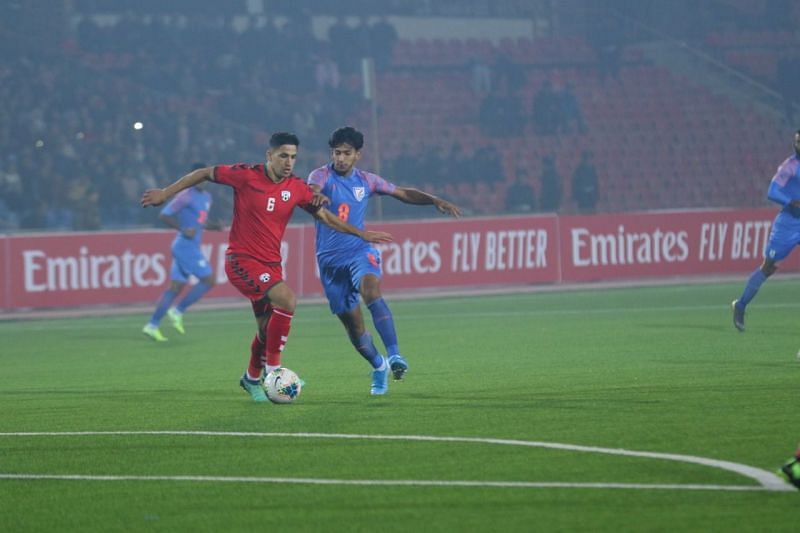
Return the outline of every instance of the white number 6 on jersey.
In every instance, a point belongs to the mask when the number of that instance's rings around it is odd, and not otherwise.
[[[268,200],[266,210],[272,212],[270,211],[274,211],[275,205],[275,198],[271,196]]]

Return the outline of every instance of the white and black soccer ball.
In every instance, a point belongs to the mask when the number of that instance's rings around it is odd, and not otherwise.
[[[269,373],[265,378],[263,384],[268,399],[274,403],[281,404],[290,403],[297,399],[302,390],[303,382],[295,372],[287,368],[281,367]]]

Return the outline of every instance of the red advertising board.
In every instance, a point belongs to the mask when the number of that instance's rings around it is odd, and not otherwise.
[[[9,245],[9,238],[3,235],[0,235],[0,309],[6,309],[10,307],[10,303],[8,300],[8,295],[10,291],[10,276],[9,278],[10,266],[9,257],[7,249]]]
[[[8,248],[7,257],[8,270],[4,269],[5,308],[46,308],[106,304],[125,304],[154,301],[169,282],[170,264],[170,246],[175,233],[170,231],[71,233],[11,237],[7,239]],[[224,271],[224,256],[227,234],[222,232],[207,232],[204,241],[204,250],[214,268],[219,284],[209,293],[209,297],[225,297],[238,296],[238,292],[227,282]],[[301,228],[288,228],[283,243],[285,270],[289,279],[301,279],[301,256],[294,251],[302,252],[300,236]]]
[[[775,212],[771,209],[753,210],[682,211],[585,216],[526,216],[473,219],[441,219],[369,225],[394,234],[394,243],[380,246],[384,275],[383,288],[388,291],[441,288],[617,280],[751,272],[759,263]],[[154,302],[169,282],[170,246],[174,233],[169,231],[136,231],[6,236],[0,238],[0,309],[46,308]],[[282,245],[285,278],[299,296],[322,294],[314,257],[314,227],[310,225],[288,227]],[[206,232],[203,248],[215,269],[219,283],[207,298],[240,297],[236,290],[225,281],[224,266],[227,233]],[[781,263],[781,271],[800,271],[800,258],[791,256]]]
[[[760,263],[764,247],[768,239],[772,221],[776,213],[769,209],[755,210],[679,211],[652,213],[621,214],[610,216],[560,216],[560,231],[562,258],[562,281],[570,282],[732,273],[752,270]],[[798,266],[797,258],[790,257],[782,266],[782,270],[796,270]]]
[[[375,246],[380,250],[384,277],[382,288],[392,291],[460,286],[479,286],[503,284],[552,283],[558,280],[558,253],[557,216],[528,216],[485,219],[454,220],[450,219],[431,220],[375,225],[370,225],[370,229],[387,231],[394,236],[394,243]],[[321,289],[316,268],[306,270],[305,294],[320,294]],[[306,245],[306,255],[314,259],[313,233],[311,229]]]

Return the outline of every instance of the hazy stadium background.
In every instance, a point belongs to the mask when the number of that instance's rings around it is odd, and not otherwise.
[[[100,2],[78,0],[40,3],[6,2],[3,7],[2,48],[5,57],[1,94],[0,229],[12,236],[34,232],[107,231],[158,228],[157,211],[137,207],[142,189],[172,182],[193,163],[261,162],[268,134],[279,129],[297,132],[303,145],[297,171],[301,177],[327,160],[326,137],[338,125],[351,124],[366,132],[367,143],[361,166],[381,173],[393,181],[437,193],[463,206],[467,216],[500,217],[510,214],[595,214],[615,235],[615,213],[694,209],[771,209],[765,198],[766,185],[778,163],[788,154],[795,113],[798,5],[788,1],[721,0],[705,2],[460,1],[346,2]],[[3,239],[6,296],[0,306],[11,309],[40,307],[38,300],[9,299],[27,271],[51,267],[18,261],[11,240]],[[436,215],[386,200],[375,203],[374,222]],[[590,152],[598,182],[578,201],[573,176],[586,152]],[[673,274],[719,274],[750,271],[758,253],[710,270],[692,264]],[[216,200],[212,215],[227,221],[231,205],[227,188],[212,187]],[[767,224],[770,212],[734,216],[742,225]],[[79,262],[81,246],[94,241],[88,234],[62,255]],[[560,274],[556,279],[512,278],[514,284],[571,281]],[[148,301],[155,293],[144,291],[120,302]],[[636,280],[642,274],[628,271],[617,277]],[[606,279],[604,275],[582,275],[580,279]]]
[[[97,248],[103,239],[90,232],[118,232],[166,260],[170,235],[157,221],[157,210],[138,208],[143,189],[170,183],[194,163],[260,162],[271,131],[288,130],[298,133],[303,144],[296,172],[302,177],[328,159],[326,136],[337,126],[350,123],[366,133],[364,166],[396,182],[434,192],[462,205],[468,217],[486,217],[507,234],[561,225],[561,232],[546,235],[557,271],[543,277],[540,264],[510,275],[483,266],[479,277],[461,275],[455,265],[472,251],[454,249],[458,225],[444,227],[449,278],[427,280],[422,274],[402,282],[387,274],[387,289],[547,283],[743,273],[755,267],[773,210],[765,198],[766,183],[789,152],[795,117],[799,5],[790,1],[747,0],[683,1],[401,1],[369,2],[169,1],[105,2],[76,0],[44,3],[3,2],[0,35],[4,60],[0,90],[0,231],[4,270],[0,309],[36,308],[62,294],[61,304],[150,302],[166,279],[162,273],[97,299],[81,282],[80,260],[91,257],[124,256],[127,250]],[[675,233],[686,232],[688,264],[653,267],[652,255],[641,270],[628,268],[608,273],[595,267],[626,260],[611,241],[633,231],[650,237],[676,223]],[[435,217],[435,212],[390,201],[376,202],[373,223]],[[596,188],[579,201],[572,178],[587,152],[597,175]],[[231,206],[228,188],[211,186],[216,201],[211,218],[229,219]],[[581,263],[579,247],[601,257],[584,273],[571,277],[568,262]],[[702,246],[711,251],[723,240],[727,251],[722,263],[703,265]],[[586,228],[586,236],[600,232],[610,250],[594,250],[598,243],[572,242]],[[389,226],[402,245],[414,225]],[[315,294],[313,272],[296,275],[309,280],[302,294]],[[687,209],[699,217],[696,227],[683,227]],[[26,240],[26,236],[57,233],[52,241]],[[636,213],[621,230],[618,213]],[[63,232],[88,232],[67,241]],[[236,296],[217,289],[210,296]],[[156,228],[159,233],[127,233]],[[579,228],[565,236],[563,226]],[[224,250],[224,235],[214,241]],[[309,224],[302,213],[295,222]]]
[[[766,200],[767,185],[797,131],[800,2],[788,0],[293,0],[76,0],[4,1],[0,10],[0,531],[253,531],[278,527],[301,531],[796,531],[797,493],[773,475],[797,445],[797,322],[799,258],[793,253],[748,309],[747,333],[734,330],[729,305],[757,264],[777,207]],[[328,161],[327,135],[347,123],[367,134],[362,167],[460,203],[466,216],[457,221],[391,200],[375,203],[369,226],[393,232],[397,243],[383,249],[385,289],[411,370],[385,397],[369,397],[369,371],[322,300],[313,260],[313,227],[300,212],[284,238],[285,274],[301,298],[283,362],[307,380],[302,397],[290,406],[256,404],[237,387],[253,333],[250,306],[228,283],[219,283],[187,316],[185,336],[163,324],[170,342],[154,343],[139,333],[167,281],[171,233],[157,221],[158,210],[138,207],[142,190],[179,178],[193,163],[261,162],[270,132],[290,129],[301,136],[299,176]],[[588,151],[597,174],[596,197],[574,198],[573,175]],[[221,282],[226,234],[210,231],[204,240]],[[231,191],[213,184],[212,218],[230,219]]]

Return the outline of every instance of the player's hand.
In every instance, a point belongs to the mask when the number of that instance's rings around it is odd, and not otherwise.
[[[375,231],[364,231],[362,237],[365,241],[373,243],[388,243],[393,241],[393,238],[391,234],[385,232]]]
[[[788,210],[791,215],[796,218],[800,218],[800,200],[792,200],[788,205]]]
[[[319,192],[315,191],[312,199],[311,204],[316,207],[321,207],[319,206],[330,204],[330,199],[324,195]]]
[[[167,199],[167,195],[164,189],[147,189],[143,194],[141,199],[141,203],[142,207],[155,206],[163,204]]]
[[[441,213],[450,215],[458,219],[461,215],[461,211],[459,207],[445,200],[439,199],[437,198],[434,203],[437,210]]]
[[[191,227],[183,230],[182,230],[181,234],[182,234],[184,238],[191,239],[196,235],[196,228],[192,227]]]

